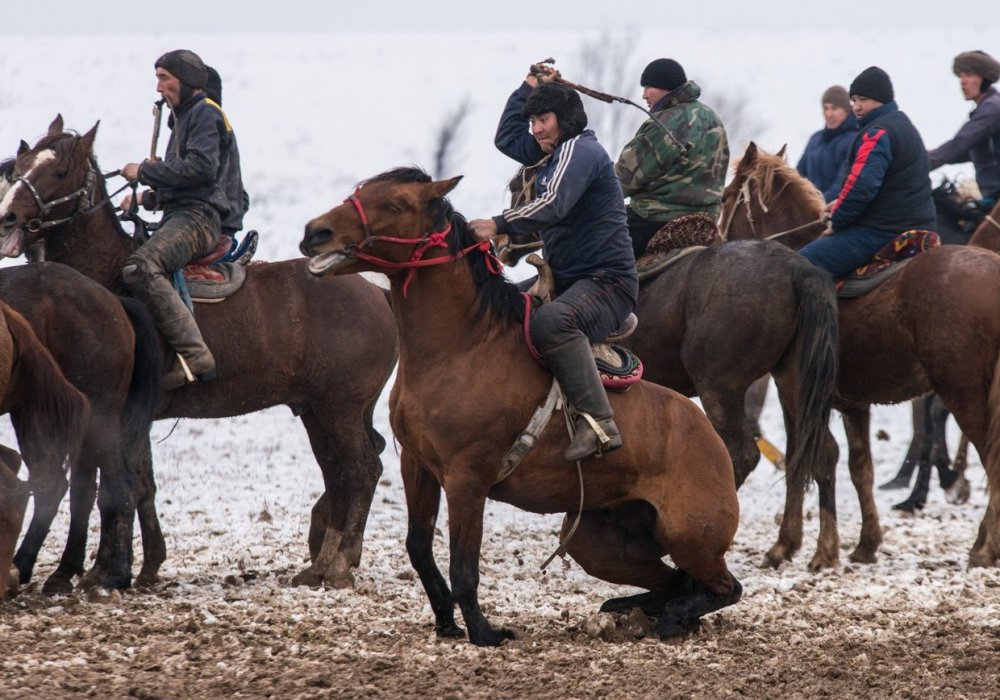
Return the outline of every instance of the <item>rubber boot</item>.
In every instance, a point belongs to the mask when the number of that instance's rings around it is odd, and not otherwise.
[[[613,419],[613,413],[594,361],[588,341],[584,336],[580,336],[541,353],[562,388],[568,403],[578,415],[575,419],[576,434],[564,456],[567,461],[574,462],[592,455],[600,455],[622,447],[621,435]],[[588,414],[604,434],[602,440],[586,418],[583,414]]]
[[[172,288],[168,294],[151,294],[147,302],[155,323],[163,335],[179,357],[175,359],[170,369],[161,381],[164,390],[176,389],[191,382],[181,360],[185,363],[195,381],[208,381],[216,378],[216,365],[214,357],[205,342],[192,314],[186,307],[178,294]]]

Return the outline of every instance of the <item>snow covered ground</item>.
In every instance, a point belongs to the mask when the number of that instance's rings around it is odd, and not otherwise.
[[[633,640],[622,621],[607,642],[586,632],[599,601],[621,592],[557,562],[542,574],[536,568],[555,546],[559,517],[530,515],[496,503],[487,510],[481,595],[488,616],[524,629],[523,638],[501,652],[482,652],[463,643],[434,641],[429,606],[404,554],[405,507],[393,443],[381,456],[386,470],[375,497],[356,591],[315,591],[287,585],[306,557],[309,508],[323,487],[303,430],[286,408],[226,420],[162,422],[154,426],[155,464],[168,556],[158,590],[95,601],[84,595],[46,599],[33,587],[0,609],[0,673],[6,693],[25,689],[37,695],[187,696],[192,695],[532,694],[582,696],[837,694],[995,696],[1000,650],[1000,571],[966,569],[965,560],[985,508],[985,476],[975,453],[971,457],[972,498],[965,506],[949,506],[936,486],[923,513],[906,517],[889,510],[901,494],[877,492],[885,539],[877,565],[847,565],[861,522],[847,467],[843,429],[834,421],[841,447],[838,500],[844,563],[839,570],[812,574],[805,570],[818,527],[814,494],[810,497],[804,548],[796,561],[774,572],[756,567],[775,537],[784,491],[782,475],[763,462],[740,491],[742,515],[730,566],[746,587],[743,602],[710,618],[701,632],[676,645]],[[246,185],[254,200],[246,224],[261,231],[261,259],[294,258],[304,222],[342,200],[357,181],[400,164],[431,166],[436,130],[465,98],[470,106],[448,174],[466,175],[452,200],[470,218],[500,211],[513,165],[492,148],[492,133],[502,105],[532,62],[553,54],[567,78],[584,81],[576,56],[586,36],[542,33],[511,35],[117,36],[7,38],[0,60],[0,155],[14,152],[21,137],[33,143],[59,111],[69,127],[84,131],[100,120],[96,152],[105,171],[146,155],[155,89],[151,62],[165,50],[187,45],[220,70],[225,81],[224,104],[240,140]],[[831,83],[847,84],[862,68],[878,63],[890,72],[901,104],[932,146],[951,136],[968,113],[949,65],[955,53],[995,42],[996,32],[983,29],[961,33],[911,32],[888,37],[872,32],[795,34],[682,32],[638,35],[632,57],[634,77],[649,58],[671,54],[709,92],[742,102],[760,127],[748,135],[769,151],[787,143],[794,159],[821,121],[818,96]],[[909,406],[875,407],[871,431],[884,430],[890,439],[873,444],[878,484],[895,474],[909,440]],[[63,508],[36,571],[43,578],[60,553],[67,518]],[[782,425],[773,391],[762,422],[767,436],[782,445]],[[375,425],[389,437],[387,407],[382,399]],[[448,559],[442,538],[438,559]]]

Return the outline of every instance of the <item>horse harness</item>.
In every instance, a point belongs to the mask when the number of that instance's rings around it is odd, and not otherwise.
[[[726,242],[729,238],[729,231],[736,215],[737,210],[741,204],[746,204],[746,218],[754,238],[761,238],[757,232],[751,206],[750,182],[752,178],[748,177],[744,181],[741,186],[731,213],[721,231],[722,240]],[[826,223],[822,217],[793,228],[763,237],[763,240],[771,240],[801,231],[817,224]],[[759,195],[757,199],[765,215],[770,209]]]
[[[79,217],[86,216],[100,208],[123,190],[132,185],[128,183],[97,203],[93,203],[93,194],[98,172],[92,163],[84,183],[80,188],[64,196],[48,201],[43,200],[33,183],[23,175],[7,179],[13,185],[22,183],[34,199],[40,214],[26,223],[25,228],[31,232],[35,232],[67,223]],[[77,208],[71,215],[57,219],[50,219],[46,218],[55,207],[73,200],[77,200]],[[120,171],[116,170],[105,174],[100,174],[101,178],[105,180],[120,174]]]

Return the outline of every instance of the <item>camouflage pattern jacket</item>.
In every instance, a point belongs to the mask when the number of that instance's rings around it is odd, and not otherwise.
[[[643,218],[655,221],[670,221],[684,215],[702,212],[718,218],[729,160],[729,148],[725,129],[715,112],[699,101],[701,89],[694,81],[688,81],[653,106],[652,117],[643,123],[634,137],[624,148],[615,166],[625,195],[631,197],[629,208]],[[683,156],[678,143],[687,145],[687,152]],[[675,140],[664,133],[664,127]]]

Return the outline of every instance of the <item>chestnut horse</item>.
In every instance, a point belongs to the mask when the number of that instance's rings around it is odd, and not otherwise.
[[[41,503],[55,496],[57,504],[65,490],[59,486],[65,482],[65,460],[75,461],[81,447],[88,421],[89,401],[69,383],[51,355],[38,339],[25,319],[5,303],[0,302],[0,413],[10,413],[18,442],[29,470],[29,483],[23,483],[17,477],[22,455],[0,444],[0,601],[5,598],[10,588],[16,590],[19,572],[11,572],[12,559],[31,488]]]
[[[96,492],[95,475],[100,472],[101,537],[96,562],[82,582],[85,586],[98,585],[108,589],[129,587],[131,578],[133,524],[138,503],[144,542],[160,536],[153,506],[154,483],[150,462],[139,458],[148,450],[149,430],[160,400],[160,376],[164,361],[156,331],[144,307],[138,301],[118,298],[95,282],[64,265],[41,263],[0,269],[0,298],[22,314],[73,385],[89,399],[90,415],[80,455],[71,471],[70,532],[60,563],[42,587],[47,594],[71,591],[73,577],[84,573],[85,547]],[[35,493],[33,517],[14,560],[21,583],[29,582],[39,553],[67,486],[63,473],[57,488]],[[163,559],[163,550],[147,553],[139,579],[148,578]],[[152,520],[144,515],[152,510]]]
[[[1000,257],[991,252],[968,246],[942,246],[916,256],[880,287],[862,297],[839,300],[840,370],[835,406],[843,415],[849,443],[849,468],[862,508],[862,535],[852,560],[873,562],[882,537],[872,492],[873,468],[869,438],[870,405],[896,403],[933,391],[938,393],[983,459],[989,486],[989,503],[969,558],[970,565],[993,565],[1000,559]],[[730,238],[818,235],[823,228],[819,218],[824,204],[814,188],[780,157],[765,153],[751,144],[724,193],[722,223]]]
[[[494,646],[510,636],[510,630],[493,628],[483,615],[477,598],[485,500],[491,497],[537,513],[583,511],[579,530],[569,539],[567,551],[590,574],[609,581],[648,589],[652,592],[613,604],[656,606],[658,635],[665,637],[685,632],[704,614],[738,601],[742,588],[728,570],[724,559],[739,522],[733,470],[726,448],[703,413],[691,401],[671,390],[644,381],[609,397],[624,438],[624,447],[597,460],[585,459],[580,469],[561,457],[568,441],[562,416],[554,416],[520,466],[506,478],[498,479],[502,458],[550,389],[553,376],[531,357],[523,335],[524,299],[501,275],[488,243],[476,243],[466,223],[444,197],[461,178],[436,182],[417,168],[400,168],[364,182],[350,200],[308,223],[301,249],[313,257],[309,270],[318,276],[380,269],[390,275],[393,308],[400,335],[400,365],[390,399],[390,422],[402,449],[401,463],[409,517],[407,551],[429,597],[439,636],[462,635],[454,620],[454,602],[460,606],[473,644]],[[449,507],[451,591],[434,562],[432,547],[442,487]],[[677,570],[661,561],[669,553]]]
[[[304,259],[249,266],[244,288],[220,303],[195,305],[195,317],[218,363],[219,379],[178,389],[166,395],[158,418],[216,418],[237,416],[284,403],[300,416],[323,475],[325,491],[313,508],[309,542],[312,564],[294,578],[296,584],[353,586],[352,568],[360,564],[364,529],[382,466],[379,455],[386,442],[373,427],[372,412],[396,362],[396,332],[384,291],[359,276],[321,280],[308,273]],[[139,244],[121,228],[92,151],[98,126],[81,136],[64,130],[59,116],[34,149],[23,143],[16,160],[13,184],[0,205],[0,252],[13,257],[41,242],[45,259],[70,265],[116,293],[125,293],[120,274],[125,260]],[[162,538],[148,544],[144,536],[143,550],[163,548]]]

